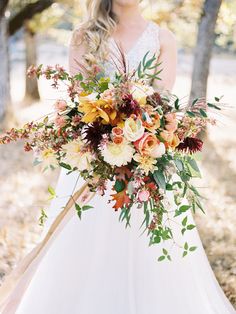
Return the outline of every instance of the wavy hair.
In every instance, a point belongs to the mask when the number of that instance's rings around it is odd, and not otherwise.
[[[87,15],[84,22],[80,24],[79,29],[75,31],[72,38],[72,43],[76,46],[80,45],[83,40],[86,44],[86,53],[84,56],[85,61],[90,64],[97,60],[101,61],[106,60],[108,56],[107,41],[110,35],[111,35],[117,24],[117,18],[112,11],[112,0],[86,0],[86,7]],[[79,32],[83,36],[78,36],[77,32]],[[78,41],[78,37],[81,39]]]

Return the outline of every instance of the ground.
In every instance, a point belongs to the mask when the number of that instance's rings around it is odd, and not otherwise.
[[[224,102],[231,106],[217,118],[217,126],[209,128],[206,143],[201,162],[203,177],[201,183],[201,191],[206,198],[204,202],[206,210],[206,215],[197,214],[196,221],[201,238],[212,267],[221,286],[232,303],[236,306],[236,235],[235,231],[236,221],[235,209],[236,199],[236,172],[235,151],[236,139],[234,135],[236,130],[236,102],[233,94],[236,82],[236,60],[226,55],[213,57],[209,82],[209,97],[225,95]],[[0,281],[12,268],[37,242],[42,229],[38,223],[40,208],[45,208],[49,205],[47,189],[49,185],[55,186],[59,171],[42,173],[40,169],[32,166],[33,156],[29,153],[23,153],[22,143],[18,143],[0,147]],[[17,119],[20,124],[34,117],[38,117],[50,110],[49,105],[55,97],[55,93],[50,90],[41,80],[40,85],[40,90],[43,101],[28,107],[21,106],[19,102],[22,98],[24,89],[23,47],[22,42],[18,42],[12,51],[12,70],[11,74],[12,96],[17,114]],[[190,84],[190,76],[192,61],[192,55],[180,53],[179,60],[178,74],[175,89],[175,93],[183,97],[188,95]],[[42,41],[39,50],[39,63],[49,64],[53,53],[54,63],[67,64],[67,48],[54,43]]]

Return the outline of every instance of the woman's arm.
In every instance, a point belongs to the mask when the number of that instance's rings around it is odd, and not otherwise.
[[[159,91],[166,90],[171,91],[174,85],[176,77],[177,57],[177,51],[176,42],[175,38],[173,34],[170,30],[160,28],[159,34],[160,48],[160,54],[158,59],[158,63],[161,63],[158,69],[162,69],[162,72],[158,76],[162,79],[160,80],[154,80],[153,85],[154,89]]]
[[[69,48],[69,72],[71,76],[75,75],[79,72],[83,72],[83,70],[80,66],[79,64],[84,64],[83,59],[83,57],[86,51],[86,46],[83,40],[83,36],[82,32],[78,29],[73,31],[72,37],[70,41]]]

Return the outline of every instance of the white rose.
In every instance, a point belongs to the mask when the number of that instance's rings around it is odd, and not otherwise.
[[[166,149],[164,144],[161,142],[157,145],[155,145],[150,154],[153,158],[159,158],[164,154],[165,154]]]
[[[142,137],[144,133],[145,129],[142,124],[142,122],[140,119],[136,119],[136,120],[130,117],[125,122],[124,130],[123,130],[125,138],[129,141],[133,142],[136,141]]]

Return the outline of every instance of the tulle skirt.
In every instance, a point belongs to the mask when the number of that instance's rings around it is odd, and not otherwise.
[[[172,261],[157,262],[158,257],[162,254],[162,245],[149,246],[149,240],[140,228],[143,218],[142,209],[132,208],[131,227],[125,227],[125,223],[119,222],[119,212],[115,212],[108,200],[108,196],[102,197],[96,194],[89,204],[95,207],[82,213],[81,221],[75,211],[63,226],[41,258],[39,263],[30,270],[31,265],[25,275],[31,277],[26,289],[19,301],[16,311],[12,311],[10,306],[2,313],[33,314],[153,314],[230,314],[236,313],[221,289],[210,266],[196,228],[185,233],[184,239],[178,235],[179,229],[178,220],[173,224],[174,234],[181,246],[186,241],[191,245],[197,246],[197,250],[182,258],[183,251],[177,246],[165,246],[170,250]],[[53,220],[65,204],[76,183],[78,188],[84,182],[80,179],[77,183],[77,174],[66,175],[66,171],[62,169],[56,190],[58,197],[52,201],[50,210],[51,216],[45,228],[45,234]],[[188,221],[193,221],[192,215],[188,212]]]

